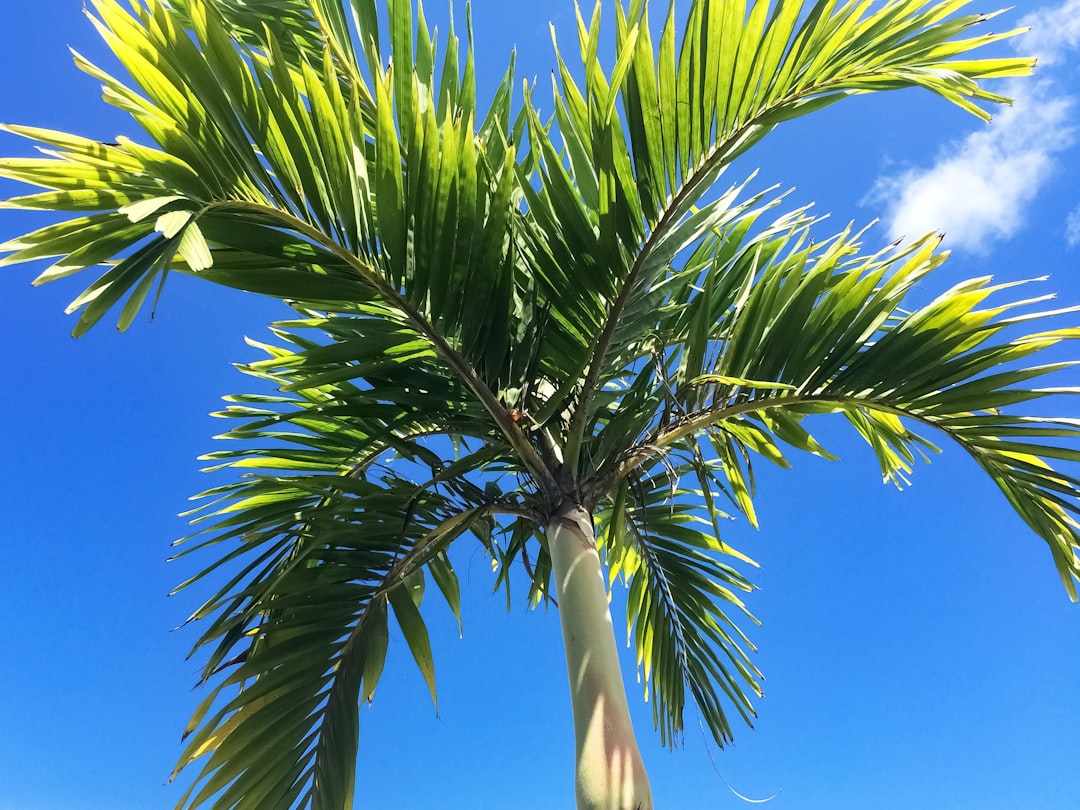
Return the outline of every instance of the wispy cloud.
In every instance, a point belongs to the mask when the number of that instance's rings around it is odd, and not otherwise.
[[[1010,81],[1001,92],[1016,99],[1014,105],[1001,111],[990,125],[946,147],[931,167],[914,168],[877,180],[869,198],[886,206],[885,220],[892,236],[914,238],[931,231],[945,231],[948,246],[983,253],[996,241],[1009,238],[1023,226],[1025,210],[1055,170],[1055,157],[1076,142],[1076,100],[1064,94],[1054,76],[1054,66],[1061,64],[1067,51],[1080,45],[1080,0],[1067,0],[1062,4],[1041,9],[1020,21],[1033,29],[1016,43],[1017,50],[1040,58],[1039,80]]]
[[[1060,64],[1064,58],[1065,52],[1080,46],[1080,0],[1067,0],[1059,6],[1043,8],[1023,18],[1020,25],[1032,28],[1024,37],[1019,49],[1037,56],[1042,67],[1046,67]]]
[[[1065,237],[1069,247],[1074,248],[1080,245],[1080,205],[1067,216],[1066,225]]]

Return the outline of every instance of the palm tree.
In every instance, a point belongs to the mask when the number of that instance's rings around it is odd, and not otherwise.
[[[391,614],[435,698],[434,662],[420,605],[429,578],[457,615],[460,589],[448,552],[455,539],[471,536],[492,556],[498,587],[526,580],[529,600],[559,605],[575,723],[578,808],[653,808],[653,799],[629,717],[606,591],[620,578],[628,587],[626,622],[662,740],[679,739],[688,692],[718,745],[730,741],[735,714],[750,722],[761,676],[748,655],[745,558],[720,538],[726,508],[755,521],[752,458],[784,464],[793,449],[829,457],[803,424],[811,414],[840,414],[872,446],[886,481],[903,482],[916,458],[936,449],[923,434],[941,432],[969,453],[1048,548],[1071,598],[1079,577],[1078,480],[1050,464],[1079,461],[1080,421],[1041,417],[1015,407],[1072,390],[1028,385],[1071,364],[1028,360],[1080,330],[1023,327],[1046,318],[1037,298],[986,303],[1013,286],[971,279],[918,306],[907,295],[946,259],[934,235],[868,252],[851,229],[821,240],[808,210],[781,211],[783,196],[719,183],[732,162],[783,122],[864,92],[920,86],[985,119],[981,103],[1004,103],[978,80],[1029,74],[1032,59],[968,57],[969,52],[1017,33],[966,35],[994,15],[960,15],[968,0],[816,1],[691,0],[684,23],[671,5],[656,36],[645,0],[614,5],[613,66],[601,66],[601,6],[576,20],[580,62],[570,66],[558,48],[553,112],[545,119],[528,84],[516,102],[513,59],[487,111],[477,106],[472,41],[462,50],[452,30],[440,51],[419,4],[389,0],[381,30],[375,0],[142,0],[128,9],[115,0],[93,0],[98,30],[135,82],[130,86],[77,56],[79,67],[103,82],[106,100],[130,113],[154,145],[123,139],[114,144],[28,127],[6,127],[41,144],[45,157],[0,161],[0,174],[45,188],[6,205],[64,212],[70,217],[3,245],[6,264],[57,256],[38,283],[105,265],[107,269],[73,303],[79,336],[117,307],[122,331],[173,271],[287,301],[297,317],[274,326],[265,360],[247,365],[261,392],[229,398],[235,448],[210,454],[216,465],[241,474],[207,493],[183,553],[211,555],[198,580],[218,589],[197,612],[203,682],[214,685],[192,719],[177,770],[203,765],[178,807],[343,809],[352,806],[361,703],[373,700],[387,652]]]

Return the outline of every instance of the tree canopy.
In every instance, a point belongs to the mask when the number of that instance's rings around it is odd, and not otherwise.
[[[8,207],[65,212],[68,218],[2,245],[5,264],[55,257],[36,284],[106,266],[71,306],[80,336],[113,311],[124,331],[174,271],[287,301],[297,316],[275,326],[263,360],[244,367],[263,387],[229,399],[227,437],[240,444],[207,457],[235,475],[205,494],[181,553],[212,555],[201,575],[219,588],[196,613],[203,681],[215,684],[193,717],[178,768],[203,765],[182,806],[349,808],[359,736],[358,705],[374,699],[394,618],[435,699],[434,661],[420,605],[429,579],[458,615],[461,591],[447,549],[463,535],[481,542],[509,593],[512,570],[524,571],[533,605],[555,594],[548,532],[569,504],[591,515],[609,580],[628,584],[626,623],[662,740],[678,741],[689,694],[717,744],[730,742],[734,715],[751,722],[762,676],[750,659],[747,559],[723,540],[720,522],[731,511],[755,524],[753,458],[787,466],[794,450],[831,457],[807,430],[807,416],[836,413],[870,444],[886,481],[901,483],[942,434],[969,453],[1048,548],[1070,598],[1080,577],[1076,460],[1080,421],[1028,410],[1072,389],[1041,382],[1074,363],[1032,361],[1039,352],[1080,336],[1080,329],[1045,327],[1045,296],[1018,298],[1015,285],[973,278],[913,307],[908,294],[947,259],[936,234],[874,250],[854,227],[821,239],[818,218],[777,194],[724,178],[732,163],[781,124],[858,94],[919,86],[984,119],[987,106],[1008,101],[981,82],[1030,73],[1030,58],[971,58],[968,53],[1018,33],[966,35],[995,15],[960,14],[967,2],[690,1],[685,18],[669,5],[656,33],[643,0],[578,15],[573,49],[558,42],[550,112],[530,82],[519,88],[512,59],[490,104],[478,103],[472,38],[439,41],[412,0],[389,0],[381,21],[374,0],[141,0],[93,0],[94,22],[132,80],[117,79],[79,56],[79,67],[102,82],[106,100],[131,114],[152,144],[121,137],[115,144],[26,126],[5,127],[38,143],[44,157],[0,160],[0,174],[46,189],[7,201]]]

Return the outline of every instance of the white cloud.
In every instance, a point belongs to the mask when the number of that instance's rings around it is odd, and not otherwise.
[[[1022,39],[1018,49],[1038,57],[1040,66],[1046,67],[1060,63],[1064,56],[1064,51],[1080,46],[1080,0],[1068,0],[1060,6],[1041,9],[1021,19],[1020,25],[1032,28]]]
[[[1055,157],[1076,141],[1074,122],[1075,100],[1062,93],[1047,66],[1061,62],[1064,52],[1080,44],[1080,0],[1070,0],[1060,5],[1038,11],[1021,21],[1034,29],[1017,43],[1017,50],[1040,57],[1040,80],[1013,80],[1001,91],[1015,99],[1015,105],[1001,111],[990,125],[945,148],[931,167],[913,169],[878,179],[869,197],[886,208],[885,221],[892,237],[915,238],[932,231],[945,232],[947,246],[984,253],[994,241],[1009,238],[1023,225],[1025,210],[1055,169]]]
[[[1074,248],[1080,245],[1080,205],[1067,216],[1066,225],[1065,237],[1069,247]]]

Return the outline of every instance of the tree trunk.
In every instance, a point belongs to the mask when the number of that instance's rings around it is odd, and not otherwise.
[[[578,810],[654,810],[649,783],[632,728],[617,651],[603,572],[595,542],[592,516],[583,507],[570,504],[560,509],[549,525],[547,534],[569,675],[576,743],[576,793]]]

